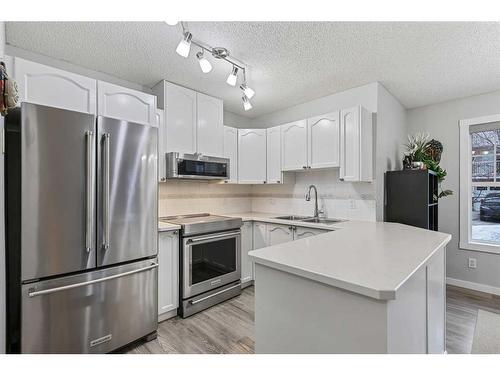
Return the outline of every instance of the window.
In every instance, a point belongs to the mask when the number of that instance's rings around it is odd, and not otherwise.
[[[466,249],[500,253],[500,115],[485,117],[460,121],[460,247]]]

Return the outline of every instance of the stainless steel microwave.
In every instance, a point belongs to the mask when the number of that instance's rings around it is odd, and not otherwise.
[[[207,156],[198,153],[192,154],[183,154],[176,152],[171,152],[166,154],[166,175],[167,179],[200,179],[227,180],[230,176],[230,159],[217,157]]]

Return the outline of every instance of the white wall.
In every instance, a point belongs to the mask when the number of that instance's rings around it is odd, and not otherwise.
[[[500,114],[500,90],[491,93],[460,99],[414,109],[407,111],[408,128],[411,133],[426,131],[434,138],[442,142],[444,147],[441,165],[449,172],[443,186],[454,191],[454,196],[439,199],[439,230],[451,234],[453,238],[447,248],[447,277],[483,284],[500,288],[500,255],[484,253],[459,249],[459,120],[469,118],[496,114]],[[477,257],[477,269],[469,269],[467,265],[468,257]]]
[[[224,121],[223,119],[224,125],[232,127],[245,129],[246,128],[252,128],[252,120],[249,118],[238,115],[231,112],[225,111],[224,112]]]
[[[348,108],[357,105],[361,105],[372,112],[377,112],[377,99],[378,83],[374,82],[366,85],[354,88],[320,98],[304,103],[252,119],[252,128],[266,128],[306,118],[331,112],[337,109]]]
[[[407,138],[407,129],[406,110],[396,98],[390,94],[380,83],[378,86],[378,98],[376,122],[376,148],[375,167],[376,213],[377,221],[384,221],[384,172],[392,170],[398,170],[402,169],[402,161],[404,150],[404,144]]]
[[[5,244],[4,221],[4,156],[2,152],[0,152],[0,353],[5,353],[5,321],[6,317],[5,310],[5,292],[6,288],[5,281]],[[0,59],[1,61],[4,54],[5,38],[5,21],[0,21]],[[4,119],[0,116],[0,134],[3,134]],[[1,143],[4,139],[0,139]]]

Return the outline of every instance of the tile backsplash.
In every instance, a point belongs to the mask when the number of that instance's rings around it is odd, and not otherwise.
[[[206,212],[223,214],[250,211],[283,214],[301,214],[312,215],[314,207],[313,199],[309,202],[305,201],[305,195],[309,185],[314,184],[318,190],[318,207],[323,209],[328,217],[375,221],[375,183],[354,183],[342,182],[338,180],[338,170],[316,170],[289,174],[285,180],[291,182],[281,185],[235,185],[210,182],[175,180],[160,184],[159,197],[159,215],[164,216],[182,214]]]

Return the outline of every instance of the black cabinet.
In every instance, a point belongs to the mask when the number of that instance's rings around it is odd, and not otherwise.
[[[395,222],[437,231],[438,229],[438,181],[435,173],[427,170],[403,170],[401,171],[387,171],[385,177],[385,221],[390,222]]]

